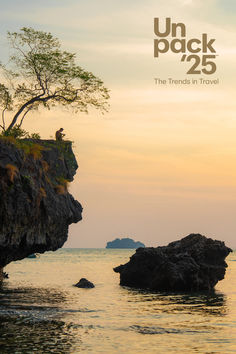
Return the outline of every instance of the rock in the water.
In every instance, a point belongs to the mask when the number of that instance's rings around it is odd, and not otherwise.
[[[120,285],[128,286],[138,288],[149,289],[157,291],[189,291],[210,290],[214,288],[218,281],[223,279],[227,265],[225,259],[232,250],[225,246],[224,242],[213,240],[199,234],[191,234],[186,237],[178,241],[173,242],[166,246],[154,248],[139,248],[126,264],[114,268],[115,272],[120,273]]]
[[[78,283],[73,286],[75,286],[79,288],[93,288],[96,286],[91,282],[89,281],[85,278],[81,278],[79,282]]]
[[[116,238],[115,240],[108,242],[107,243],[106,248],[125,249],[136,249],[140,247],[144,247],[146,246],[142,243],[138,241],[134,241],[133,239],[127,238]]]

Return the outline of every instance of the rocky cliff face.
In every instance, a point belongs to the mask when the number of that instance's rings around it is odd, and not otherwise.
[[[227,265],[225,259],[232,250],[225,246],[224,242],[213,240],[199,234],[191,234],[186,237],[178,241],[173,242],[166,246],[154,248],[139,248],[136,252],[125,265],[121,265],[115,268],[114,271],[120,273],[120,284],[131,287],[149,289],[157,291],[189,291],[210,290],[214,288],[218,281],[223,279]]]
[[[51,250],[55,250],[62,247],[67,238],[68,232],[68,226],[81,220],[82,207],[78,201],[74,200],[73,196],[67,192],[68,182],[72,181],[78,167],[70,142],[63,142],[59,143],[52,140],[40,140],[38,141],[26,140],[19,141],[11,143],[9,139],[0,139],[0,267],[3,267],[12,261],[22,259],[30,254],[38,252],[41,253]]]

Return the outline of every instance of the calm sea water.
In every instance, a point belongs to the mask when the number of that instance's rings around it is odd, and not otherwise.
[[[231,254],[227,260],[229,266],[226,274],[226,278],[218,284],[214,293],[208,294],[185,294],[153,293],[125,288],[119,286],[119,274],[114,273],[112,268],[127,261],[135,250],[77,249],[62,249],[55,252],[48,252],[36,259],[27,259],[15,262],[7,266],[6,270],[11,277],[5,281],[0,291],[0,353],[78,353],[82,352],[105,353],[236,353],[236,253]],[[79,289],[72,286],[82,277],[86,277],[97,286],[93,289]]]

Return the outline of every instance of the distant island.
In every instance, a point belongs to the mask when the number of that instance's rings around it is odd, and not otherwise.
[[[140,247],[144,247],[146,246],[142,243],[138,241],[137,242],[132,239],[128,238],[124,238],[120,239],[121,238],[116,238],[116,239],[110,242],[107,242],[106,248],[126,249],[136,249]]]

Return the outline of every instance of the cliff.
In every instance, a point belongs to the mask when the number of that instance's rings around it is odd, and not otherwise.
[[[128,238],[124,238],[120,239],[121,238],[116,238],[115,240],[108,242],[107,243],[106,248],[126,249],[136,249],[140,247],[144,247],[146,246],[142,243],[138,241],[136,242],[132,239]]]
[[[121,285],[158,291],[189,291],[212,290],[219,280],[223,280],[227,266],[225,259],[232,250],[225,246],[224,242],[205,237],[199,234],[191,234],[182,239],[171,243],[167,246],[152,248],[139,248],[126,264],[114,268],[115,272],[120,273],[120,283]]]
[[[46,251],[52,251],[62,247],[68,236],[68,226],[81,220],[82,206],[73,197],[68,191],[68,183],[72,181],[78,167],[75,157],[72,150],[72,142],[58,142],[51,140],[17,140],[9,137],[0,139],[0,268],[13,261],[20,260],[33,253],[42,253]]]

